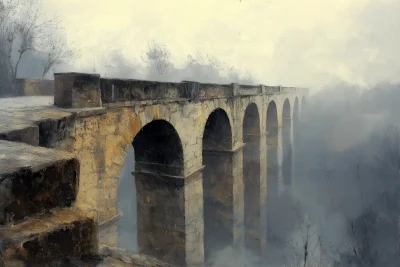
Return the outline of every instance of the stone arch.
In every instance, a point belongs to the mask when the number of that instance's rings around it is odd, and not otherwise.
[[[153,120],[140,129],[134,138],[132,144],[134,152],[134,156],[135,164],[133,173],[135,178],[136,188],[137,216],[137,244],[139,253],[151,256],[166,263],[181,265],[185,263],[185,239],[184,180],[178,178],[184,174],[184,161],[183,150],[181,140],[175,128],[168,122],[164,120]]]
[[[267,129],[267,139],[268,137],[271,141],[272,142],[277,144],[278,132],[278,121],[277,106],[275,102],[276,101],[270,101],[268,105],[267,112],[267,123],[266,121]]]
[[[202,156],[204,168],[203,173],[203,203],[204,225],[204,254],[206,262],[210,260],[214,252],[217,252],[233,243],[233,180],[230,172],[232,163],[231,157],[232,149],[232,131],[228,116],[223,109],[217,107],[209,116],[205,125],[202,140]]]
[[[174,127],[168,122],[164,120],[153,120],[142,128],[136,135],[132,143],[135,150],[135,162],[143,162],[155,164],[159,164],[169,166],[183,167],[183,150],[180,138]]]
[[[287,119],[291,119],[291,107],[290,102],[288,98],[287,97],[284,101],[282,111],[282,116],[283,120]]]
[[[230,150],[232,147],[232,130],[228,115],[222,108],[218,108],[213,110],[209,116],[204,127],[203,138],[203,149],[221,149]]]
[[[244,217],[245,247],[258,255],[261,255],[261,246],[260,241],[261,230],[260,225],[261,219],[260,215],[261,209],[260,204],[261,198],[260,194],[261,190],[260,171],[260,118],[257,106],[255,103],[250,103],[246,108],[243,120],[243,141],[245,144],[243,151],[243,169],[244,191]]]
[[[282,112],[282,171],[283,181],[284,185],[290,185],[292,180],[292,118],[291,107],[290,102],[288,98],[286,98],[283,105]]]

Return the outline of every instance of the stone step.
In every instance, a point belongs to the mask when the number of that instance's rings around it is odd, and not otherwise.
[[[54,208],[68,207],[72,205],[76,197],[79,174],[79,161],[74,158],[71,154],[53,149],[32,146],[21,143],[0,140],[0,226],[19,222],[27,217],[44,213]]]
[[[0,140],[6,140],[25,143],[27,144],[36,146],[39,145],[39,129],[38,125],[28,121],[16,118],[4,116],[0,121]]]
[[[94,220],[80,211],[74,208],[66,208],[52,211],[48,215],[30,219],[16,225],[9,225],[0,229],[1,253],[3,262],[8,266],[19,264],[22,266],[26,263],[44,266],[44,263],[51,261],[56,261],[64,259],[80,259],[86,255],[93,255],[96,251],[97,235]]]
[[[39,110],[25,110],[15,111],[11,114],[0,111],[0,140],[5,140],[25,143],[30,145],[37,146],[47,147],[49,148],[56,147],[59,142],[69,136],[69,130],[72,128],[74,117],[72,113],[66,112],[58,109],[50,108],[49,109]]]

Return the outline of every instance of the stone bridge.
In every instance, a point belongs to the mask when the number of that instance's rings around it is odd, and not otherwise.
[[[293,136],[308,90],[293,87],[208,84],[186,81],[179,83],[170,83],[102,78],[98,75],[77,73],[57,73],[54,79],[54,104],[15,111],[3,110],[0,134],[1,139],[45,147],[52,151],[66,151],[78,160],[74,164],[76,178],[67,182],[73,183],[73,201],[63,206],[75,208],[84,214],[91,214],[95,224],[95,243],[110,247],[118,247],[118,220],[123,213],[117,206],[117,192],[122,169],[128,150],[134,147],[135,167],[131,174],[136,184],[137,214],[137,241],[140,254],[177,266],[203,266],[213,253],[228,246],[250,249],[261,257],[266,251],[267,233],[268,203],[281,192],[292,189],[293,172],[292,168]],[[6,215],[14,207],[6,205],[2,212]]]

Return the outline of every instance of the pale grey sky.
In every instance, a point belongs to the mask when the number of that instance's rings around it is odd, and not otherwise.
[[[188,54],[193,54],[199,51],[209,54],[243,71],[249,71],[256,79],[265,84],[277,84],[301,86],[318,86],[338,77],[350,82],[369,83],[366,79],[371,75],[360,72],[360,66],[374,60],[379,52],[376,47],[364,46],[365,42],[360,43],[348,54],[349,41],[358,37],[359,22],[363,19],[366,10],[379,6],[399,6],[395,0],[219,0],[67,0],[63,1],[47,0],[45,4],[47,11],[59,13],[66,29],[68,41],[81,50],[82,57],[79,64],[86,65],[95,58],[112,49],[121,50],[128,60],[139,60],[148,41],[153,39],[166,45],[170,52],[173,62],[179,66],[186,60]],[[353,57],[361,57],[355,61],[348,62]],[[387,79],[381,75],[373,80]],[[359,55],[361,49],[363,54]]]

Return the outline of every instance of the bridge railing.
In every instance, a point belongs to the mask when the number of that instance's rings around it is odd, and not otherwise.
[[[184,87],[182,83],[164,83],[152,81],[136,80],[108,79],[101,78],[100,83],[101,97],[103,103],[112,103],[126,101],[141,101],[145,100],[168,99],[173,99],[186,98],[185,91]]]
[[[240,95],[246,96],[247,95],[255,95],[262,94],[262,86],[243,85],[239,85]]]
[[[273,94],[280,93],[281,91],[281,86],[265,86],[265,92],[268,94]]]

